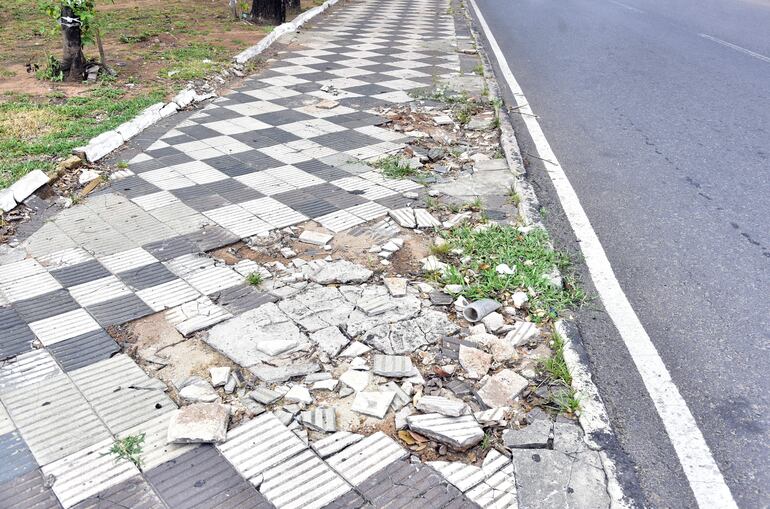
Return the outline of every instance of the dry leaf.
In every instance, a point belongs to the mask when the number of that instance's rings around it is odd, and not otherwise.
[[[416,443],[415,439],[411,436],[410,432],[405,430],[403,430],[398,432],[398,437],[408,445],[412,445],[416,444]]]

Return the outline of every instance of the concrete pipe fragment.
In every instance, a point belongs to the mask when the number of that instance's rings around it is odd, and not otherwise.
[[[500,308],[502,304],[492,299],[481,299],[466,306],[463,311],[464,318],[472,323],[480,322],[484,317]]]

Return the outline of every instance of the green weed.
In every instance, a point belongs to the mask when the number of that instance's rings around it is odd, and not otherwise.
[[[254,273],[249,274],[246,278],[247,283],[253,286],[258,286],[263,282],[263,278],[262,275],[256,272],[252,272]]]
[[[417,170],[413,168],[398,155],[389,155],[375,162],[371,165],[381,170],[382,174],[389,178],[396,179],[417,175]]]
[[[142,449],[145,438],[145,433],[135,435],[130,435],[115,441],[109,451],[109,453],[117,456],[116,461],[119,459],[124,459],[130,461],[138,468],[141,466],[141,457]]]
[[[533,320],[540,321],[557,317],[560,311],[582,303],[585,299],[585,293],[570,280],[563,288],[555,288],[542,276],[557,267],[564,273],[571,263],[566,255],[551,248],[547,233],[540,228],[523,235],[515,227],[492,224],[484,229],[476,230],[470,225],[461,225],[449,231],[446,237],[452,249],[459,248],[468,261],[446,260],[451,265],[445,272],[444,282],[449,283],[463,282],[465,286],[463,293],[469,300],[488,298],[500,299],[518,289],[529,288],[535,295],[529,299]],[[494,269],[501,262],[516,268],[515,275],[498,274]]]

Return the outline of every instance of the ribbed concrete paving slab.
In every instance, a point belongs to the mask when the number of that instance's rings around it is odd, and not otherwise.
[[[163,503],[150,486],[141,476],[134,476],[82,501],[74,506],[74,509],[109,509],[107,508],[154,509],[164,507]]]
[[[241,476],[215,448],[209,445],[202,445],[156,467],[145,472],[145,477],[166,505],[172,509],[207,509],[211,508],[232,509],[266,509],[275,507]]]
[[[128,459],[120,459],[108,453],[113,443],[112,437],[90,446],[42,467],[43,474],[47,477],[52,476],[53,482],[52,489],[65,509],[69,508],[80,502],[105,490],[109,490],[116,485],[140,474],[138,470]]]
[[[326,459],[327,463],[339,473],[350,483],[355,486],[386,467],[392,463],[408,456],[407,451],[389,437],[382,432],[378,432],[361,440]]]
[[[65,375],[60,374],[43,381],[2,394],[2,400],[37,462],[42,466],[84,449],[100,441],[110,437],[108,430],[76,387]]]

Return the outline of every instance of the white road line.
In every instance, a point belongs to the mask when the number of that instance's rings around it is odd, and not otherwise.
[[[522,90],[513,75],[502,52],[475,1],[470,0],[483,31],[496,58],[503,76],[515,98],[521,112],[527,114],[522,116],[540,157],[550,162],[544,164],[580,246],[598,294],[621,336],[639,372],[647,390],[658,412],[686,475],[699,507],[704,508],[718,507],[722,509],[738,508],[731,493],[686,403],[673,382],[669,373],[655,347],[628,300],[618,282],[604,250],[577,196],[556,156],[553,152]]]
[[[626,9],[631,11],[634,12],[643,14],[645,11],[642,10],[625,4],[618,1],[612,0],[608,0],[612,3]]]
[[[770,63],[770,57],[754,52],[750,50],[734,44],[709,35],[708,34],[698,33],[699,36],[735,50],[768,63]]]

